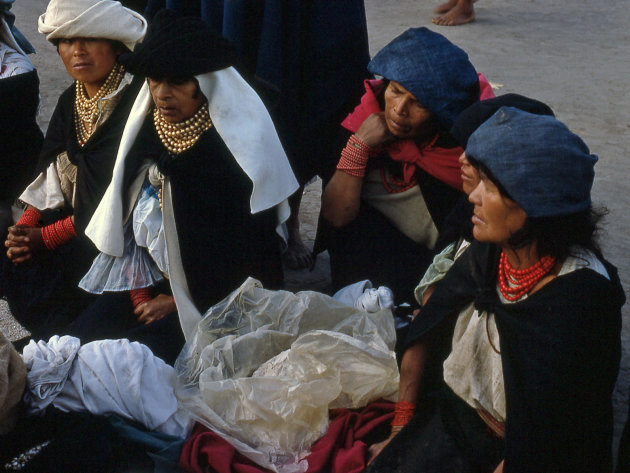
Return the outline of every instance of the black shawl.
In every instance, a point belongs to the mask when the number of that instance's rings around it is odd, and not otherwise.
[[[54,161],[61,152],[66,151],[71,162],[77,166],[75,207],[69,213],[74,213],[75,225],[78,234],[83,232],[102,197],[110,181],[121,137],[130,109],[143,82],[143,78],[135,77],[133,81],[122,93],[122,97],[110,116],[90,137],[83,147],[79,146],[76,136],[73,111],[75,96],[75,85],[68,87],[61,95],[51,118],[38,164],[38,172],[45,172],[47,167]]]
[[[37,71],[33,71],[6,78],[0,80],[0,102],[3,112],[0,116],[0,165],[3,170],[0,174],[0,201],[12,200],[32,181],[38,156],[43,142],[43,135],[36,122],[36,118],[39,101],[39,81]]]
[[[153,122],[153,116],[149,113],[127,158],[125,166],[125,182],[129,183],[135,175],[140,164],[146,159],[156,162],[161,173],[169,178],[176,226],[182,262],[190,294],[198,309],[202,314],[211,306],[218,302],[239,286],[249,276],[259,279],[267,289],[278,289],[282,287],[283,277],[280,259],[280,241],[275,231],[277,211],[273,208],[251,215],[250,203],[252,182],[240,167],[214,127],[204,133],[193,147],[175,156],[169,154],[157,135]]]
[[[475,242],[456,262],[411,327],[407,343],[414,342],[445,319],[454,316],[468,303],[474,301],[476,309],[494,312],[499,333],[507,405],[505,473],[557,472],[578,473],[611,471],[612,406],[611,395],[619,367],[620,347],[621,310],[625,297],[615,268],[604,261],[610,280],[587,268],[556,278],[524,301],[512,304],[501,304],[495,289],[499,250],[492,245]]]

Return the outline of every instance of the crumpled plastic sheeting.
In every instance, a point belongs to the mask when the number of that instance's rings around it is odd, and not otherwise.
[[[193,337],[185,346],[176,363],[181,385],[175,390],[180,401],[202,423],[218,433],[245,455],[262,466],[282,473],[305,472],[308,466],[303,459],[309,452],[310,445],[325,433],[328,426],[328,410],[332,408],[358,408],[377,398],[396,399],[398,386],[398,370],[394,352],[395,332],[391,310],[370,313],[351,308],[323,294],[308,291],[295,294],[284,291],[271,291],[263,289],[258,281],[249,278],[242,286],[223,301],[210,309],[201,320]]]

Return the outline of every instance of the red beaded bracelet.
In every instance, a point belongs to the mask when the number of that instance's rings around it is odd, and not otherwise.
[[[138,307],[142,303],[150,301],[152,299],[150,286],[145,288],[135,289],[130,291],[130,298],[134,309]]]
[[[24,212],[16,224],[17,225],[29,227],[41,227],[40,221],[42,216],[40,212],[36,209],[32,207],[28,207]]]
[[[54,250],[77,236],[75,228],[70,216],[52,224],[42,227],[41,233],[44,244],[48,250]]]
[[[340,159],[336,169],[344,172],[352,176],[359,177],[364,177],[367,162],[374,153],[372,149],[360,140],[356,135],[352,135],[348,141],[346,147],[342,150]]]
[[[415,403],[400,401],[395,403],[395,409],[394,418],[391,424],[393,426],[403,426],[407,425],[413,416],[415,409]]]

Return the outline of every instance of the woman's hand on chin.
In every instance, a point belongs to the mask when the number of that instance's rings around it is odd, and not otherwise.
[[[172,296],[169,296],[165,294],[160,294],[148,301],[140,304],[135,308],[134,313],[137,317],[138,322],[147,325],[163,318],[170,313],[175,312],[176,308],[175,303]]]
[[[375,148],[388,142],[393,140],[394,136],[390,132],[387,126],[386,120],[383,112],[371,114],[362,124],[357,131],[356,135],[363,143],[372,148]]]

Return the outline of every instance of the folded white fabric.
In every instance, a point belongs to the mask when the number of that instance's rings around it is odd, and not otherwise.
[[[25,400],[30,413],[40,412],[50,404],[63,411],[87,411],[96,415],[116,414],[141,423],[149,430],[185,438],[193,425],[189,415],[179,404],[174,394],[175,373],[174,369],[152,354],[149,348],[139,343],[126,340],[102,340],[89,343],[79,348],[80,343],[77,338],[67,336],[61,337],[53,336],[48,343],[41,341],[36,344],[32,341],[25,349],[23,356],[28,370]]]
[[[51,0],[45,13],[39,17],[38,26],[39,32],[46,35],[46,39],[50,41],[55,39],[84,37],[116,40],[121,42],[132,51],[136,43],[143,38],[147,28],[147,22],[141,15],[123,6],[120,2],[112,0]]]
[[[370,312],[376,312],[380,310],[393,309],[394,305],[393,295],[392,290],[382,285],[377,289],[372,287],[372,283],[368,280],[364,280],[347,286],[334,293],[333,298],[351,307]]]
[[[49,405],[62,390],[69,375],[73,362],[80,347],[80,340],[74,337],[54,335],[48,342],[42,340],[36,343],[33,339],[23,350],[23,358],[27,371],[27,389],[24,396],[25,401],[30,413],[42,411]]]

